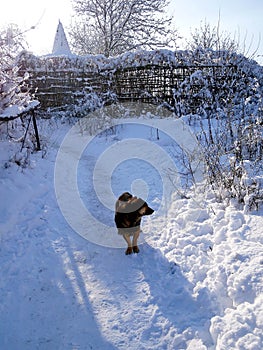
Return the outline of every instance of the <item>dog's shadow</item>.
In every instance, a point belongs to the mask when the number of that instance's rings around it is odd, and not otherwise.
[[[184,275],[181,270],[180,266],[168,260],[159,249],[155,249],[145,242],[141,247],[141,251],[142,269],[146,281],[150,288],[150,292],[154,302],[158,307],[159,314],[170,321],[173,326],[181,333],[189,328],[195,331],[201,328],[207,328],[207,334],[209,335],[208,327],[211,319],[214,315],[213,308],[209,296],[209,291],[203,288],[199,296],[193,298],[193,290],[194,286]]]
[[[145,319],[145,325],[141,332],[140,336],[142,340],[151,338],[154,329],[161,327],[160,319],[169,327],[175,329],[178,334],[182,334],[185,330],[189,329],[192,334],[201,330],[205,334],[205,341],[208,345],[212,343],[209,333],[210,320],[214,315],[213,313],[208,291],[203,289],[201,298],[193,298],[193,286],[182,273],[180,266],[170,262],[162,253],[159,249],[154,248],[145,242],[138,247],[140,247],[140,253],[125,256],[125,249],[113,249],[107,254],[102,248],[101,252],[104,256],[104,267],[102,271],[98,265],[96,271],[98,278],[103,279],[107,289],[111,290],[112,295],[118,296],[117,302],[119,310],[122,310],[120,314],[126,314],[127,299],[131,305],[136,305],[136,308],[132,310],[131,317],[128,322],[127,327],[132,328],[131,323],[137,329],[137,322],[141,319]]]

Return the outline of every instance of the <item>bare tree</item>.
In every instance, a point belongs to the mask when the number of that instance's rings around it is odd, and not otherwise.
[[[224,51],[236,52],[238,49],[238,44],[236,40],[231,37],[230,33],[220,30],[220,18],[217,25],[218,26],[212,26],[206,21],[200,23],[200,27],[195,29],[191,34],[191,38],[187,43],[189,49],[194,50],[198,48],[201,49],[209,49],[219,51],[221,50]]]
[[[174,45],[178,36],[176,30],[173,30],[171,24],[172,18],[165,16],[165,10],[168,4],[168,0],[74,0],[74,8],[77,18],[71,28],[70,34],[72,46],[78,54],[93,53],[101,53],[107,56],[119,54],[128,50],[132,50],[140,48],[149,48],[166,47]]]
[[[24,36],[19,27],[15,24],[12,23],[8,25],[0,30],[0,50],[1,64],[2,66],[4,62],[6,63],[10,63],[10,59],[11,60],[21,51],[26,48],[26,42]]]

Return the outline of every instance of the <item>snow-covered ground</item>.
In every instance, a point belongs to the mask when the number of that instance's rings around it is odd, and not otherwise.
[[[126,190],[145,194],[149,203],[156,211],[153,216],[143,219],[143,232],[140,238],[141,252],[137,255],[126,256],[122,238],[115,233],[116,248],[102,244],[106,232],[98,232],[100,245],[93,242],[94,233],[81,236],[69,225],[58,204],[54,175],[57,158],[63,138],[69,131],[72,125],[54,120],[44,120],[38,124],[45,149],[29,156],[26,169],[10,161],[18,145],[1,141],[0,196],[0,244],[0,349],[12,350],[41,349],[175,349],[202,350],[206,349],[227,350],[231,349],[258,350],[263,349],[263,240],[262,235],[263,211],[247,213],[236,208],[234,202],[227,205],[217,203],[212,193],[205,192],[200,184],[188,198],[181,198],[175,191],[169,204],[162,206],[164,176],[160,171],[166,159],[159,159],[156,165],[150,160],[141,159],[142,149],[137,148],[138,158],[131,157],[116,165],[110,176],[113,195],[117,196]],[[161,147],[166,154],[173,155],[177,168],[181,168],[174,141],[161,133],[158,138],[153,130],[134,123],[111,129],[94,138],[80,156],[77,176],[79,195],[84,205],[96,220],[114,230],[114,201],[104,204],[97,198],[104,186],[107,192],[109,185],[102,174],[93,179],[93,171],[99,158],[107,151],[118,152],[113,146],[134,136],[151,143],[150,149],[157,150],[153,144]],[[67,184],[67,172],[60,174],[62,183]],[[83,222],[83,227],[91,232],[94,228]],[[72,212],[78,217],[72,201]],[[71,188],[64,188],[65,192],[70,192]],[[72,198],[68,197],[68,209]],[[86,137],[80,133],[79,138]]]

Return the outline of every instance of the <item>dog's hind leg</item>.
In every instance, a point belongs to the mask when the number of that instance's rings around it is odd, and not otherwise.
[[[139,237],[140,232],[140,228],[134,233],[132,243],[133,248],[132,248],[134,253],[139,253],[140,250],[139,250],[137,241]]]
[[[132,254],[133,252],[132,242],[131,241],[130,234],[123,234],[123,238],[124,238],[128,245],[128,249],[127,247],[125,254],[128,255]]]

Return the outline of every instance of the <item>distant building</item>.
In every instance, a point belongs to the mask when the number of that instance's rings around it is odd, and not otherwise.
[[[53,46],[52,55],[71,55],[71,51],[66,37],[62,23],[59,20],[59,22],[56,33]]]

